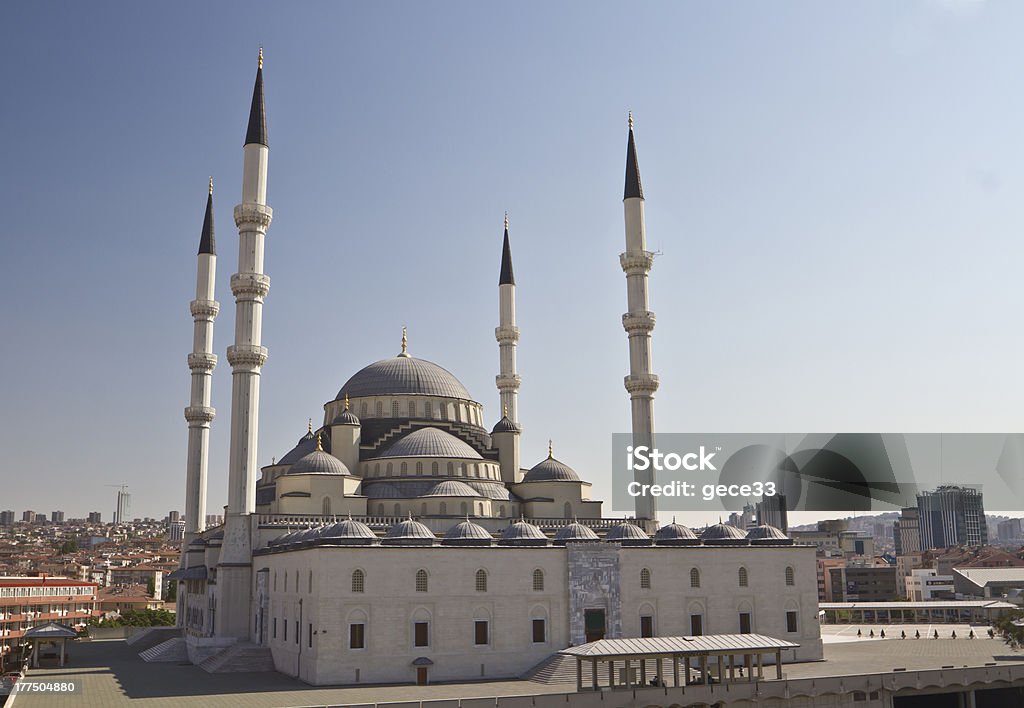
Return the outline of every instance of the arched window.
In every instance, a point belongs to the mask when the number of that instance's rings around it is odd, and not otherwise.
[[[421,516],[426,516],[427,514],[427,503],[423,502],[421,506]]]
[[[353,570],[351,581],[351,591],[355,593],[362,593],[365,589],[365,573],[360,569]]]
[[[408,411],[409,417],[415,417],[415,409],[416,405],[414,400],[408,400]]]
[[[385,513],[385,509],[383,504],[378,504],[378,515],[383,517]]]
[[[533,591],[544,591],[544,572],[540,569],[535,569],[533,572]]]
[[[499,508],[499,517],[504,518],[506,514],[506,509],[504,505],[500,505]]]
[[[795,573],[793,567],[787,566],[785,569],[785,584],[788,586],[795,586]]]
[[[331,502],[330,497],[325,496],[322,501],[322,512],[323,516],[329,516],[331,513]]]
[[[486,570],[480,569],[476,572],[475,579],[475,587],[477,592],[486,592],[487,588],[488,578]]]
[[[568,519],[572,518],[572,506],[570,502],[566,502],[564,505],[564,518]]]
[[[433,418],[432,409],[432,405],[430,401],[426,401],[424,405],[424,417],[428,419]]]
[[[408,468],[406,462],[402,462],[400,466],[400,474],[404,477],[407,473]]]
[[[740,587],[748,587],[748,573],[746,567],[741,567],[738,572],[738,583]]]
[[[416,473],[418,476],[423,474],[423,463],[421,462],[417,462],[416,465]]]
[[[465,502],[461,502],[460,507],[460,515],[463,516],[467,515],[468,510],[467,503]]]
[[[437,476],[439,471],[439,467],[438,462],[436,462],[436,461],[432,463],[431,472],[432,476]]]
[[[651,571],[647,568],[643,568],[640,573],[640,587],[643,589],[651,589]]]
[[[376,417],[383,417],[383,402],[379,400],[376,403]]]
[[[392,418],[399,418],[399,402],[393,399],[391,408],[392,414]]]
[[[395,503],[394,508],[394,515],[396,516],[400,516],[401,514],[400,505],[399,503]]]
[[[692,568],[690,571],[690,586],[693,588],[700,588],[700,571],[696,568]]]
[[[368,405],[365,401],[360,404],[360,417],[364,418],[368,417]]]
[[[442,516],[447,514],[447,506],[445,502],[440,502],[439,512]]]
[[[454,476],[454,463],[450,461],[449,461],[447,465],[447,470],[448,476]]]
[[[423,569],[421,569],[416,572],[415,581],[415,590],[418,592],[428,592],[428,573]]]

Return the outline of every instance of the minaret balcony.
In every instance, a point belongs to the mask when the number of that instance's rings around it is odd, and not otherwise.
[[[258,345],[232,345],[227,348],[227,358],[230,365],[235,368],[260,368],[265,362],[268,355],[268,351],[266,347]]]
[[[656,322],[655,312],[644,310],[643,311],[629,312],[622,316],[623,327],[629,335],[650,333],[654,329]]]
[[[270,284],[270,280],[269,276],[259,273],[236,273],[231,277],[230,284],[232,292],[237,299],[261,299],[265,297],[269,291]]]
[[[244,203],[236,206],[233,213],[236,225],[241,231],[252,230],[264,232],[268,229],[273,217],[273,211],[269,206],[256,203]]]
[[[500,326],[495,329],[495,335],[499,344],[515,343],[519,340],[520,334],[520,329],[516,326]]]
[[[627,375],[624,379],[624,384],[627,391],[632,395],[652,395],[659,388],[659,380],[657,375],[651,374],[640,374],[638,375]]]
[[[188,366],[193,372],[198,371],[204,371],[209,372],[214,369],[218,361],[217,355],[206,352],[193,352],[188,355]]]
[[[195,319],[205,319],[212,320],[218,315],[220,307],[219,303],[214,300],[197,299],[192,301],[190,304],[191,313]]]
[[[639,251],[630,251],[620,254],[620,263],[623,270],[627,275],[644,274],[651,270],[655,254],[650,251],[643,250]]]
[[[511,375],[498,375],[495,379],[497,387],[500,391],[516,390],[520,387],[521,381],[521,377],[515,373]]]
[[[216,409],[208,406],[189,406],[184,409],[184,418],[190,423],[204,423],[209,424],[214,418],[216,414]]]

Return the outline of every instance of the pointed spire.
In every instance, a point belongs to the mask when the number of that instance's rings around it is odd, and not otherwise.
[[[624,199],[635,198],[644,199],[643,195],[639,169],[634,137],[632,113],[630,111],[629,116],[629,129],[627,150],[624,195]]]
[[[553,440],[549,439],[549,451],[548,449],[549,456],[548,454],[549,459],[553,459],[553,446],[552,441]]]
[[[318,430],[317,437],[317,445],[316,450],[322,452],[323,452],[322,441],[322,433]]]
[[[307,433],[311,435],[312,433],[312,420],[310,417],[308,420]]]
[[[409,358],[410,356],[407,349],[407,330],[405,326],[403,326],[402,331],[402,341],[401,343],[402,347],[401,351],[398,356],[401,357]]]
[[[344,403],[344,410],[347,411],[349,410],[349,398],[348,393],[345,394]]]
[[[509,238],[508,212],[505,212],[503,247],[500,270],[499,285],[504,285],[506,284],[515,285]]]
[[[264,105],[264,94],[262,68],[263,60],[261,46],[259,54],[257,74],[253,93],[245,144],[261,144],[268,147],[265,110]]]
[[[214,228],[214,221],[212,195],[213,193],[213,180],[211,175],[209,182],[209,189],[198,254],[207,254],[216,255]]]

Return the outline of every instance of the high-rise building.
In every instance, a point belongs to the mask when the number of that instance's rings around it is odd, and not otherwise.
[[[173,510],[168,512],[168,524],[172,524],[179,521],[181,518],[180,511]]]
[[[756,503],[755,507],[756,519],[758,525],[769,525],[779,529],[785,534],[788,530],[788,520],[786,496],[781,494],[771,496],[764,496],[761,501]]]
[[[33,519],[34,523],[47,523],[47,516],[43,513],[36,513]]]
[[[997,524],[997,536],[999,540],[1010,541],[1021,539],[1023,537],[1022,532],[1021,519],[1010,519],[1002,521]]]
[[[11,525],[14,523],[15,513],[13,510],[5,510],[0,512],[0,525]]]
[[[217,526],[223,523],[223,516],[214,514],[207,514],[205,518],[205,527]]]
[[[988,540],[982,493],[977,489],[954,486],[940,486],[937,490],[917,495],[922,549],[943,548],[960,545],[976,546],[986,544]]]
[[[900,518],[894,521],[893,528],[893,536],[896,556],[912,553],[917,553],[921,551],[921,537],[919,513],[919,509],[915,507],[902,509]]]
[[[118,490],[117,497],[116,508],[114,516],[114,524],[125,523],[130,520],[130,503],[131,495],[123,490]]]
[[[30,523],[34,521],[35,517],[35,512],[32,510],[27,510],[23,512],[22,521]]]
[[[102,523],[101,512],[93,511],[88,514],[88,523]]]
[[[180,520],[176,520],[169,523],[169,531],[168,540],[171,542],[181,542],[184,538],[185,526],[185,522]]]
[[[51,511],[51,523],[64,523],[65,519],[65,511]]]

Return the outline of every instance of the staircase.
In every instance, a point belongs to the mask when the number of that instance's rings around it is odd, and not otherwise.
[[[141,630],[132,635],[125,640],[126,645],[134,648],[140,653],[153,647],[173,637],[180,637],[182,633],[181,627],[152,627]]]
[[[522,679],[548,685],[553,684],[569,683],[576,684],[576,661],[575,657],[558,653],[554,653],[523,674]]]
[[[174,637],[156,645],[139,653],[140,658],[147,662],[164,662],[189,663],[186,641],[183,637]]]
[[[248,642],[239,642],[230,646],[226,649],[206,659],[199,664],[200,668],[209,673],[225,673],[271,671],[275,669],[271,652],[269,648]]]

